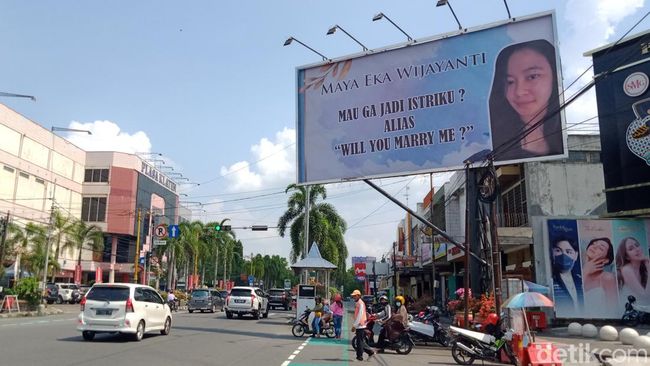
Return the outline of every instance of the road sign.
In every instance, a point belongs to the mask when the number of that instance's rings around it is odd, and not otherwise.
[[[291,281],[289,279],[285,279],[284,282],[284,288],[286,289],[290,289],[291,287]]]
[[[145,262],[145,257],[140,257],[139,259],[139,263],[143,265]]]
[[[163,238],[167,237],[167,229],[166,225],[162,224],[160,224],[155,227],[154,235],[159,238]]]
[[[169,238],[176,238],[180,236],[181,231],[179,226],[177,225],[169,225],[167,231],[168,229],[168,234]]]
[[[154,239],[153,241],[153,245],[156,246],[162,246],[166,245],[166,240]]]

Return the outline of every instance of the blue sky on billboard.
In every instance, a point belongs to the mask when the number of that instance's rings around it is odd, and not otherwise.
[[[233,226],[274,225],[286,207],[285,187],[296,180],[295,129],[296,114],[295,75],[297,66],[318,62],[322,58],[298,44],[281,45],[291,35],[328,57],[335,58],[362,51],[360,46],[341,32],[326,36],[326,31],[336,23],[372,50],[406,41],[406,36],[385,20],[372,21],[373,16],[382,11],[416,40],[457,30],[457,25],[447,8],[435,8],[435,1],[416,0],[405,3],[385,0],[354,2],[336,0],[325,2],[272,1],[229,2],[199,1],[190,4],[167,1],[144,1],[116,4],[107,2],[37,2],[10,0],[0,3],[0,30],[4,52],[0,62],[1,92],[34,95],[37,101],[1,97],[0,102],[48,128],[58,125],[92,130],[93,135],[67,134],[73,143],[87,149],[161,152],[168,165],[200,185],[184,185],[178,188],[188,200],[204,202],[204,211],[196,211],[196,218],[208,221],[230,218]],[[565,87],[591,64],[581,53],[616,40],[650,9],[645,0],[509,0],[510,10],[515,18],[550,10],[555,11]],[[328,184],[328,201],[335,205],[350,227],[345,237],[351,256],[375,256],[379,259],[396,238],[395,226],[405,213],[361,182]],[[464,27],[470,28],[507,19],[502,0],[452,0],[454,9]],[[428,175],[379,180],[380,185],[413,208],[428,191],[429,179]],[[238,232],[247,252],[289,255],[289,241],[271,230],[264,232]],[[569,125],[597,115],[593,95],[580,98],[566,113]],[[584,131],[593,132],[598,123],[580,125]],[[436,175],[433,184],[441,185],[447,176]],[[589,72],[576,86],[584,85],[591,79]],[[646,19],[633,33],[649,28]]]

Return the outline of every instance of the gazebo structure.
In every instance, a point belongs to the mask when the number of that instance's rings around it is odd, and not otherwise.
[[[308,270],[325,271],[325,280],[326,292],[329,291],[329,285],[330,271],[337,269],[336,265],[322,258],[317,244],[314,242],[311,247],[306,257],[295,263],[290,267],[295,271],[304,270]]]

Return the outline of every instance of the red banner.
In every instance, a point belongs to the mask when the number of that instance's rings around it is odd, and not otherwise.
[[[81,266],[79,264],[75,265],[74,283],[78,285],[81,284],[81,280],[82,274]]]
[[[97,267],[96,270],[95,279],[95,283],[102,283],[103,281],[103,272],[101,267]]]
[[[366,263],[355,263],[354,266],[355,272],[355,276],[358,278],[356,279],[362,280],[365,278],[366,274]]]

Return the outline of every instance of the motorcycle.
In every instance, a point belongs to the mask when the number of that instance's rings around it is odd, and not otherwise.
[[[636,298],[630,294],[628,297],[628,301],[625,305],[625,311],[622,317],[622,321],[623,325],[630,327],[634,327],[641,323],[650,323],[650,306],[646,305],[640,305],[636,304]]]
[[[309,316],[312,310],[306,309],[301,316],[297,319],[293,321],[292,332],[295,337],[302,337],[306,334],[312,334],[312,331],[309,320]],[[324,335],[328,338],[333,338],[335,334],[333,322],[332,319],[323,325],[321,320],[320,334]]]
[[[456,338],[452,341],[451,346],[452,357],[458,365],[470,365],[477,359],[492,362],[501,363],[503,354],[510,364],[517,365],[517,359],[509,343],[512,339],[513,331],[509,330],[503,334],[499,326],[493,335],[450,326],[450,331],[456,335]]]
[[[375,348],[389,349],[394,350],[399,354],[409,354],[414,346],[414,344],[409,334],[408,328],[404,328],[399,335],[391,339],[387,336],[384,341],[384,344],[379,344],[379,341],[375,342],[374,335],[374,326],[377,318],[373,315],[369,315],[366,327],[366,339],[368,346]],[[356,351],[356,342],[357,336],[355,335],[352,339],[352,346]]]
[[[439,316],[435,311],[421,318],[423,321],[413,321],[409,322],[409,333],[414,341],[423,342],[426,344],[430,342],[438,343],[444,347],[448,347],[451,339],[447,330],[438,322]]]
[[[178,306],[177,299],[173,299],[175,300],[168,300],[168,306],[170,307],[170,311],[172,312],[176,311],[177,313],[178,309]]]

